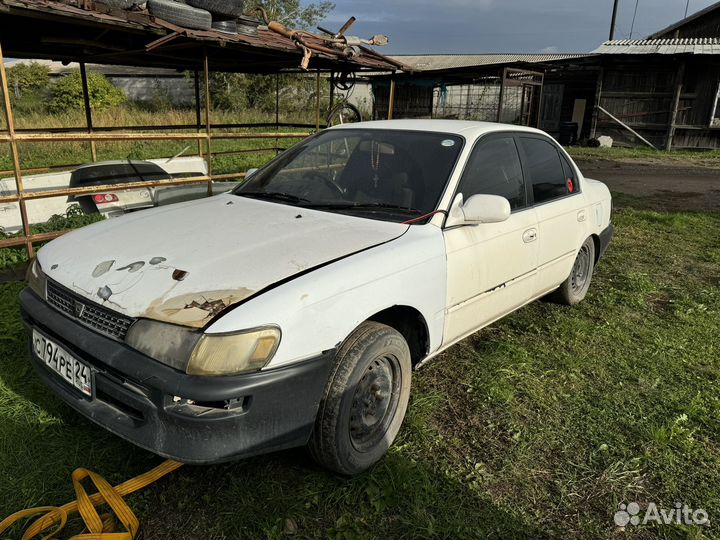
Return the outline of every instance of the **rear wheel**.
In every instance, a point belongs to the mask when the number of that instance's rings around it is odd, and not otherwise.
[[[369,321],[362,324],[343,344],[336,355],[336,365],[325,390],[308,448],[313,458],[320,464],[338,473],[352,475],[365,471],[382,458],[399,432],[408,404],[411,379],[411,358],[408,346],[402,335],[390,327],[379,323]]]
[[[558,289],[549,295],[549,299],[555,302],[566,305],[574,305],[580,302],[585,298],[591,282],[594,269],[595,257],[595,245],[592,238],[588,238],[581,247],[576,257],[571,273]]]

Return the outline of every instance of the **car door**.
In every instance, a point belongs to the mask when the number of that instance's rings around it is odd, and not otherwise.
[[[518,136],[524,166],[531,189],[531,197],[537,214],[538,226],[538,269],[537,282],[540,293],[547,292],[558,287],[569,275],[580,247],[588,235],[588,214],[577,171],[554,141],[540,135],[531,134]]]
[[[536,290],[535,276],[537,263],[537,217],[531,205],[515,136],[511,133],[500,133],[486,136],[479,140],[468,159],[456,192],[466,200],[476,194],[493,194],[505,197],[511,204],[511,217],[504,222],[452,226],[444,229],[448,271],[448,295],[443,342],[449,343],[459,339],[522,305],[532,298]]]

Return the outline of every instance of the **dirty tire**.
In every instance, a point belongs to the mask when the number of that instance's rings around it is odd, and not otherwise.
[[[407,407],[410,392],[412,367],[409,348],[403,336],[391,327],[376,322],[368,321],[358,327],[342,345],[335,356],[335,364],[321,401],[312,436],[308,444],[308,450],[315,461],[331,470],[344,475],[353,475],[365,471],[383,457],[399,432]]]
[[[210,13],[206,10],[194,8],[183,3],[167,0],[148,0],[147,6],[150,13],[159,18],[182,27],[187,28],[203,30],[207,30],[211,28],[212,18]]]
[[[101,4],[111,8],[120,9],[131,9],[133,6],[138,5],[145,3],[144,0],[98,0],[97,4]]]
[[[232,17],[242,17],[245,6],[245,0],[186,0],[188,4],[198,8],[203,9],[215,14],[224,15]]]
[[[571,272],[567,279],[563,282],[559,288],[547,297],[550,301],[560,304],[572,306],[577,304],[585,298],[591,282],[594,269],[595,257],[595,244],[593,238],[587,238],[581,247],[577,255]]]
[[[215,30],[227,33],[236,34],[238,30],[237,19],[222,20],[218,20],[213,16],[212,28]]]

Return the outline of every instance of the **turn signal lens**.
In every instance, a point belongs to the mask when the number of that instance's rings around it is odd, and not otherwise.
[[[34,259],[28,268],[26,276],[26,280],[29,287],[32,290],[43,299],[46,299],[46,291],[47,279],[37,259]]]
[[[193,375],[208,375],[213,376],[232,375],[260,370],[267,365],[274,355],[280,342],[281,333],[278,328],[271,327],[251,330],[240,333],[218,335],[206,334],[201,337],[192,354],[187,369],[187,373]]]

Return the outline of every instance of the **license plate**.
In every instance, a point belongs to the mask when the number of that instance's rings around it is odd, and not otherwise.
[[[86,395],[92,397],[92,376],[90,367],[85,364],[66,351],[65,349],[46,336],[34,329],[33,328],[32,336],[34,352],[40,360],[44,362],[46,366],[55,372],[65,381],[79,390]]]

